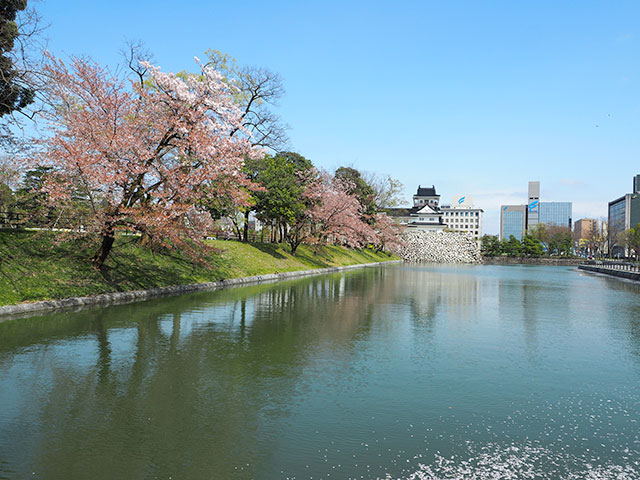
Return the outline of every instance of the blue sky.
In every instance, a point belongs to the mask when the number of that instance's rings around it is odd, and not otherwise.
[[[408,202],[417,185],[435,185],[446,204],[456,194],[473,195],[475,205],[485,209],[485,234],[499,231],[499,204],[526,202],[527,181],[540,180],[542,201],[574,201],[574,218],[606,216],[607,202],[631,190],[632,176],[640,171],[640,2],[631,1],[602,2],[570,1],[315,2],[115,1],[42,0],[32,3],[51,26],[47,31],[49,49],[58,56],[87,55],[104,64],[115,65],[126,39],[143,40],[164,71],[194,70],[194,59],[210,47],[230,54],[241,64],[262,66],[282,74],[287,92],[277,111],[290,126],[291,147],[327,170],[343,165],[391,175],[403,182]]]

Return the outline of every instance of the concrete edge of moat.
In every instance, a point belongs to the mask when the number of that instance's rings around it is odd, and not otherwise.
[[[618,270],[590,265],[579,265],[578,269],[585,271],[602,275],[610,277],[616,277],[621,279],[630,280],[636,282],[640,282],[640,273],[634,271]]]
[[[333,267],[268,274],[222,280],[218,281],[184,285],[180,285],[132,291],[107,293],[81,297],[74,297],[0,306],[0,321],[5,317],[18,317],[58,310],[77,309],[90,306],[105,306],[129,303],[162,297],[166,297],[202,291],[212,291],[225,288],[316,275],[338,272],[360,268],[402,263],[404,260],[392,260],[388,261]]]

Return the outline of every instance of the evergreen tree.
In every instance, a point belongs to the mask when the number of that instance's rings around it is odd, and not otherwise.
[[[23,108],[33,102],[35,95],[34,90],[24,83],[21,74],[16,68],[12,57],[9,53],[13,50],[16,39],[20,36],[16,22],[16,15],[27,7],[27,0],[3,0],[0,4],[0,74],[2,78],[0,85],[0,117]]]
[[[538,257],[542,256],[544,252],[542,242],[536,237],[528,234],[523,238],[522,245],[522,254],[529,257]]]
[[[522,256],[522,245],[521,241],[516,238],[515,236],[511,235],[508,240],[503,240],[502,245],[503,250],[508,256],[517,257]]]
[[[502,246],[497,236],[493,235],[484,235],[482,238],[482,244],[481,251],[482,255],[487,256],[500,256],[503,252]]]

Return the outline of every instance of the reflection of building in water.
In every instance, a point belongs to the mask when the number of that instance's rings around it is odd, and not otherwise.
[[[398,289],[404,297],[408,298],[416,317],[429,320],[434,318],[437,314],[445,312],[453,319],[464,319],[473,315],[480,302],[481,294],[480,278],[473,274],[474,267],[461,266],[457,268],[447,267],[442,272],[435,268],[432,270],[428,267],[417,267],[413,269],[406,268],[398,272]],[[430,271],[425,275],[425,269]]]

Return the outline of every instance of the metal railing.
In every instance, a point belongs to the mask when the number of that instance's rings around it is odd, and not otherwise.
[[[620,271],[624,271],[636,273],[640,273],[640,264],[632,262],[611,261],[605,260],[592,260],[584,263],[585,265],[589,265],[611,270]]]

